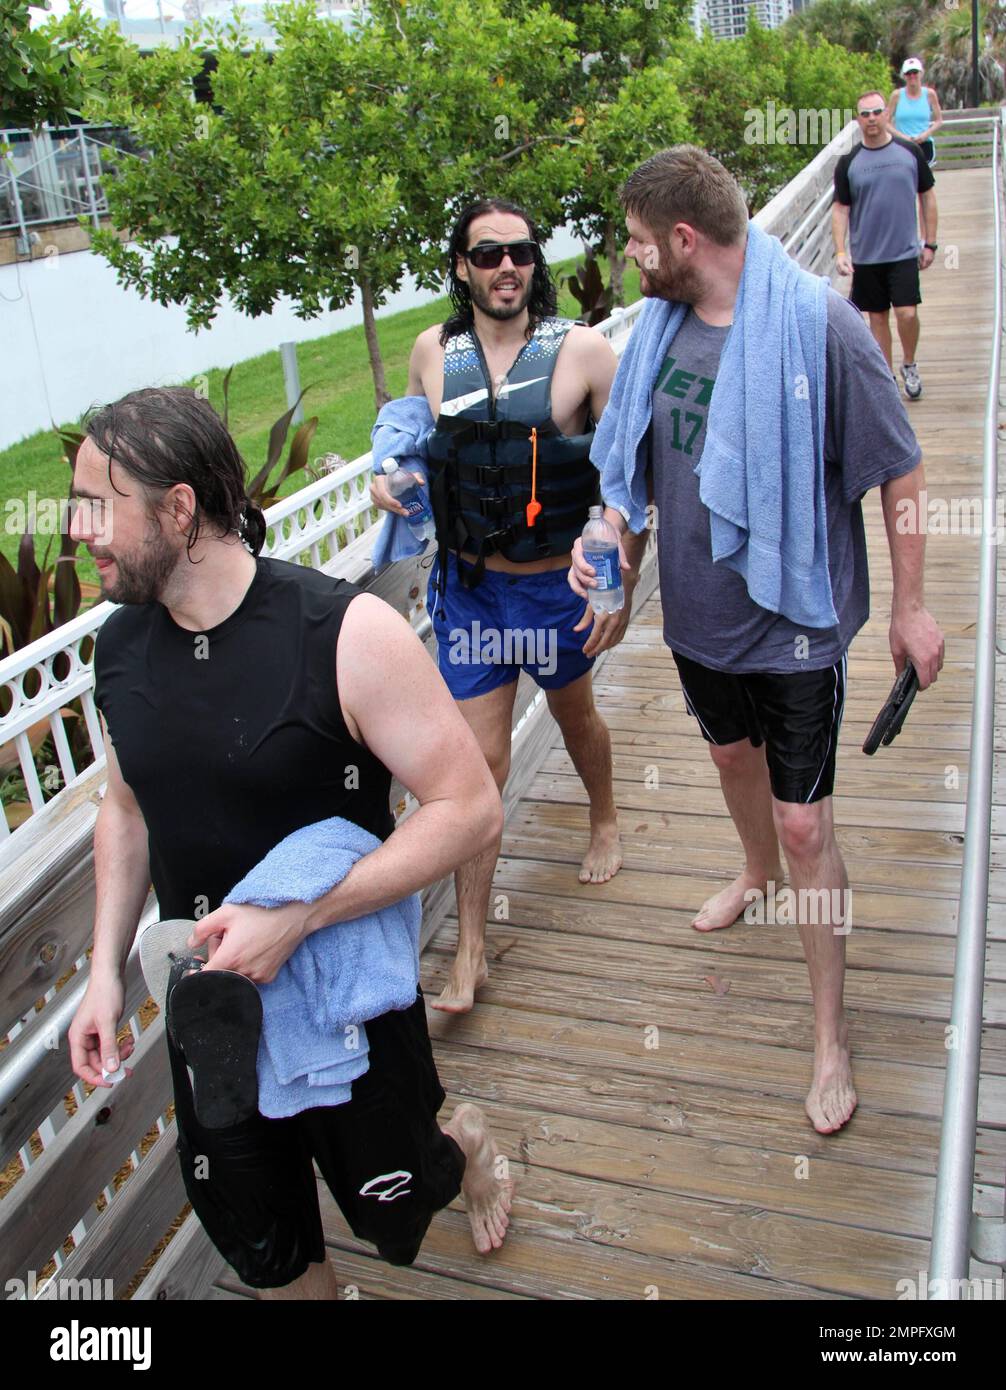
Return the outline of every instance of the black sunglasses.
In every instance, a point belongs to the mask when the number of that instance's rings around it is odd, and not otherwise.
[[[537,243],[528,240],[507,244],[497,243],[481,244],[460,253],[478,269],[488,270],[498,268],[501,264],[505,254],[509,254],[512,265],[525,267],[535,262],[538,249]]]
[[[858,115],[862,118],[880,115],[885,110],[884,106],[879,108],[872,108],[858,111]]]

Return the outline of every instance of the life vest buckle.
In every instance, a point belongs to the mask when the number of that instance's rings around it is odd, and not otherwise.
[[[482,496],[477,499],[479,514],[487,519],[500,520],[512,514],[514,507],[513,499],[495,496],[487,497]]]

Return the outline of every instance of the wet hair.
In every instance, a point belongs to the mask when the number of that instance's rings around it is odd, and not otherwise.
[[[85,433],[106,457],[147,490],[160,491],[185,483],[195,492],[197,510],[187,544],[189,554],[200,537],[204,523],[222,535],[238,534],[255,556],[261,551],[267,531],[264,513],[247,495],[244,463],[224,423],[207,400],[188,388],[142,388],[91,412],[85,423]]]
[[[692,145],[682,144],[658,152],[648,159],[629,176],[619,193],[622,205],[627,213],[637,217],[658,236],[668,236],[674,223],[682,220],[720,246],[731,246],[743,241],[747,231],[748,215],[745,199],[738,183],[722,164],[704,150]]]
[[[482,199],[468,205],[460,214],[450,235],[447,253],[447,278],[448,294],[455,311],[443,324],[440,335],[440,345],[446,345],[448,339],[463,331],[471,330],[475,321],[469,285],[457,275],[457,259],[468,247],[468,234],[472,221],[493,211],[521,217],[528,226],[528,237],[537,247],[531,283],[531,292],[527,307],[529,318],[526,336],[530,339],[537,325],[544,319],[554,316],[557,311],[557,290],[541,249],[542,235],[527,213],[513,202],[497,199]]]

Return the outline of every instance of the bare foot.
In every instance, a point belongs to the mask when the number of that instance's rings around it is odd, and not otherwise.
[[[500,1152],[488,1128],[483,1112],[471,1103],[461,1103],[443,1130],[452,1136],[463,1150],[467,1161],[462,1187],[475,1246],[479,1253],[486,1254],[501,1247],[506,1235],[514,1189],[513,1180],[509,1178],[507,1160]]]
[[[815,1129],[822,1134],[832,1133],[843,1127],[851,1117],[859,1101],[854,1086],[848,1044],[847,1028],[843,1028],[842,1041],[828,1046],[816,1046],[813,1082],[805,1103],[806,1111]]]
[[[592,825],[590,841],[587,851],[584,856],[578,877],[581,883],[600,883],[609,881],[618,871],[622,864],[621,844],[616,820],[611,820]]]
[[[781,867],[775,873],[764,876],[752,874],[746,869],[727,887],[704,902],[691,925],[698,931],[711,931],[731,926],[754,899],[745,896],[756,889],[764,895],[768,890],[770,884],[781,885],[784,876]]]
[[[474,957],[459,954],[452,965],[447,983],[438,999],[432,1002],[431,1008],[450,1013],[458,1014],[468,1012],[473,1008],[475,991],[487,982],[489,975],[483,952]]]

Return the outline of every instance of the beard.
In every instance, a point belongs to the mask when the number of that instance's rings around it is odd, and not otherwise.
[[[644,297],[691,304],[700,299],[703,287],[701,279],[694,270],[679,263],[675,264],[669,247],[661,247],[660,252],[660,265],[652,269],[640,269],[640,289]]]
[[[149,516],[147,533],[133,552],[116,554],[96,553],[94,559],[111,558],[117,567],[114,581],[107,584],[99,573],[100,591],[103,599],[119,604],[142,604],[158,601],[167,582],[175,571],[179,556],[163,535],[155,518]]]
[[[480,284],[469,281],[469,290],[473,304],[489,317],[502,321],[507,321],[520,315],[526,308],[531,296],[533,283],[533,276],[524,288],[523,293],[519,294],[510,305],[503,306],[492,303],[492,290],[486,291]]]

